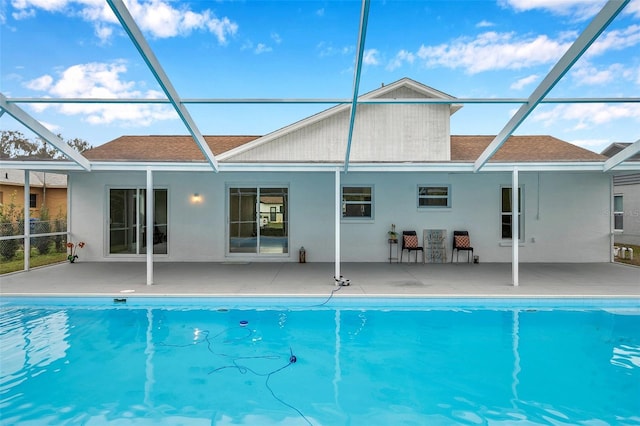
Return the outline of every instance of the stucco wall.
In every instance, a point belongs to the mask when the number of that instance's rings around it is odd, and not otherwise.
[[[624,211],[623,222],[623,233],[615,233],[615,242],[619,244],[629,244],[640,245],[640,183],[636,184],[616,185],[614,189],[614,193],[623,196],[623,207]]]
[[[154,187],[168,189],[169,215],[168,255],[156,255],[156,261],[224,261],[245,259],[253,261],[297,261],[297,250],[304,244],[309,262],[334,262],[334,173],[161,173],[154,173]],[[500,186],[511,186],[511,173],[448,174],[402,173],[351,173],[341,175],[342,184],[374,185],[374,219],[364,221],[342,221],[341,230],[342,235],[341,256],[344,262],[385,262],[388,256],[387,232],[393,222],[399,230],[412,229],[421,234],[423,229],[447,229],[450,235],[453,229],[464,229],[470,232],[472,243],[481,262],[510,262],[512,248],[500,239]],[[520,262],[609,262],[610,256],[609,178],[601,173],[520,173],[520,182],[525,192],[524,240],[520,248]],[[286,256],[262,257],[226,254],[227,201],[226,186],[243,183],[267,186],[284,186],[289,188],[290,253]],[[107,256],[107,189],[113,187],[146,187],[146,174],[142,172],[112,173],[78,173],[71,173],[72,239],[88,242],[82,253],[85,260],[145,260],[145,255],[119,257]],[[449,209],[425,210],[416,208],[417,184],[451,184],[452,205]],[[201,204],[191,204],[191,196],[198,192],[202,197]],[[452,247],[448,240],[448,257]]]

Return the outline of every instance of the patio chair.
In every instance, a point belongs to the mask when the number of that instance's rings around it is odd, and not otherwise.
[[[452,256],[451,261],[453,264],[453,255],[456,251],[456,262],[458,262],[458,256],[460,251],[467,251],[468,263],[473,257],[473,248],[470,243],[470,240],[468,231],[453,231],[453,241]],[[470,251],[471,256],[472,257],[468,256]]]
[[[413,250],[415,253],[415,261],[417,264],[417,259],[418,251],[422,252],[421,253],[423,262],[424,262],[424,252],[423,247],[419,245],[418,239],[416,231],[402,231],[402,248],[400,256],[400,263],[402,263],[402,256],[405,250],[409,251],[408,252],[408,260],[410,263],[410,254]]]

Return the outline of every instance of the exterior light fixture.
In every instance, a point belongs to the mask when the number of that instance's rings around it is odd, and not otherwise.
[[[200,204],[202,201],[202,196],[198,193],[194,193],[191,198],[192,205],[193,204]]]

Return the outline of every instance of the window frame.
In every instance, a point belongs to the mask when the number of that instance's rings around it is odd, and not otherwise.
[[[512,185],[502,185],[500,188],[500,238],[503,242],[507,242],[511,243],[513,240],[513,232],[512,228],[513,220],[512,221],[513,214],[510,203],[510,211],[506,212],[503,209],[503,190],[510,190],[512,195]],[[525,211],[524,204],[525,200],[524,191],[524,185],[520,185],[518,189],[519,199],[519,218],[518,222],[519,228],[519,237],[518,242],[521,243],[525,241]],[[508,226],[510,229],[510,237],[504,237],[503,230],[505,223],[503,219],[507,215],[510,219]]]
[[[624,194],[614,194],[613,201],[613,228],[614,232],[618,233],[622,233],[624,229]],[[620,207],[621,205],[621,210],[616,210],[616,198],[621,200]],[[617,219],[619,219],[620,225],[619,229],[617,226]]]
[[[418,184],[416,188],[416,205],[419,210],[428,209],[451,209],[451,198],[452,192],[450,184]],[[422,188],[426,189],[433,188],[446,188],[446,196],[432,195],[426,195],[422,196],[420,192]],[[420,201],[424,199],[425,200],[435,200],[446,199],[446,205],[421,205]]]
[[[375,211],[375,186],[371,184],[341,184],[341,220],[348,221],[373,221],[375,216],[374,209]],[[362,189],[369,189],[369,201],[364,200],[346,201],[345,198],[345,188]],[[366,206],[370,206],[370,216],[357,216],[347,215],[347,205],[355,206],[359,205]],[[366,195],[364,191],[359,194]],[[353,193],[353,195],[357,195],[357,193]]]

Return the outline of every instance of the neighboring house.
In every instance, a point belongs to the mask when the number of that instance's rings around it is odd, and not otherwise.
[[[635,172],[615,174],[613,178],[614,194],[613,210],[614,218],[614,240],[616,244],[625,244],[640,245],[640,172]],[[627,147],[631,145],[630,143],[613,143],[602,151],[602,155],[612,157]],[[627,160],[640,162],[640,154],[636,154]]]
[[[72,241],[86,241],[82,260],[102,261],[145,260],[147,213],[163,236],[154,247],[154,261],[297,261],[299,248],[304,245],[309,262],[380,262],[389,260],[387,232],[394,223],[398,231],[436,229],[447,230],[447,257],[451,257],[451,236],[454,230],[469,230],[472,245],[482,262],[511,262],[516,250],[519,262],[609,262],[611,258],[611,217],[602,210],[611,203],[611,173],[602,171],[606,157],[549,136],[511,136],[478,171],[473,164],[493,140],[494,136],[450,136],[450,116],[460,108],[453,97],[406,78],[361,96],[361,100],[382,100],[358,105],[351,145],[347,147],[351,105],[339,105],[264,136],[204,136],[205,141],[218,160],[218,173],[213,171],[191,136],[123,136],[83,154],[92,163],[91,171],[69,171]],[[512,185],[519,185],[518,245],[512,249]],[[384,98],[444,100],[448,102],[384,104]],[[146,193],[153,188],[153,205],[147,203]]]
[[[50,218],[66,217],[67,209],[67,177],[65,174],[29,171],[29,213],[31,218],[39,218],[43,206],[47,207]],[[23,209],[25,201],[24,195],[25,179],[25,172],[22,170],[10,169],[0,169],[0,204],[4,206],[8,206],[13,202],[18,212]]]

